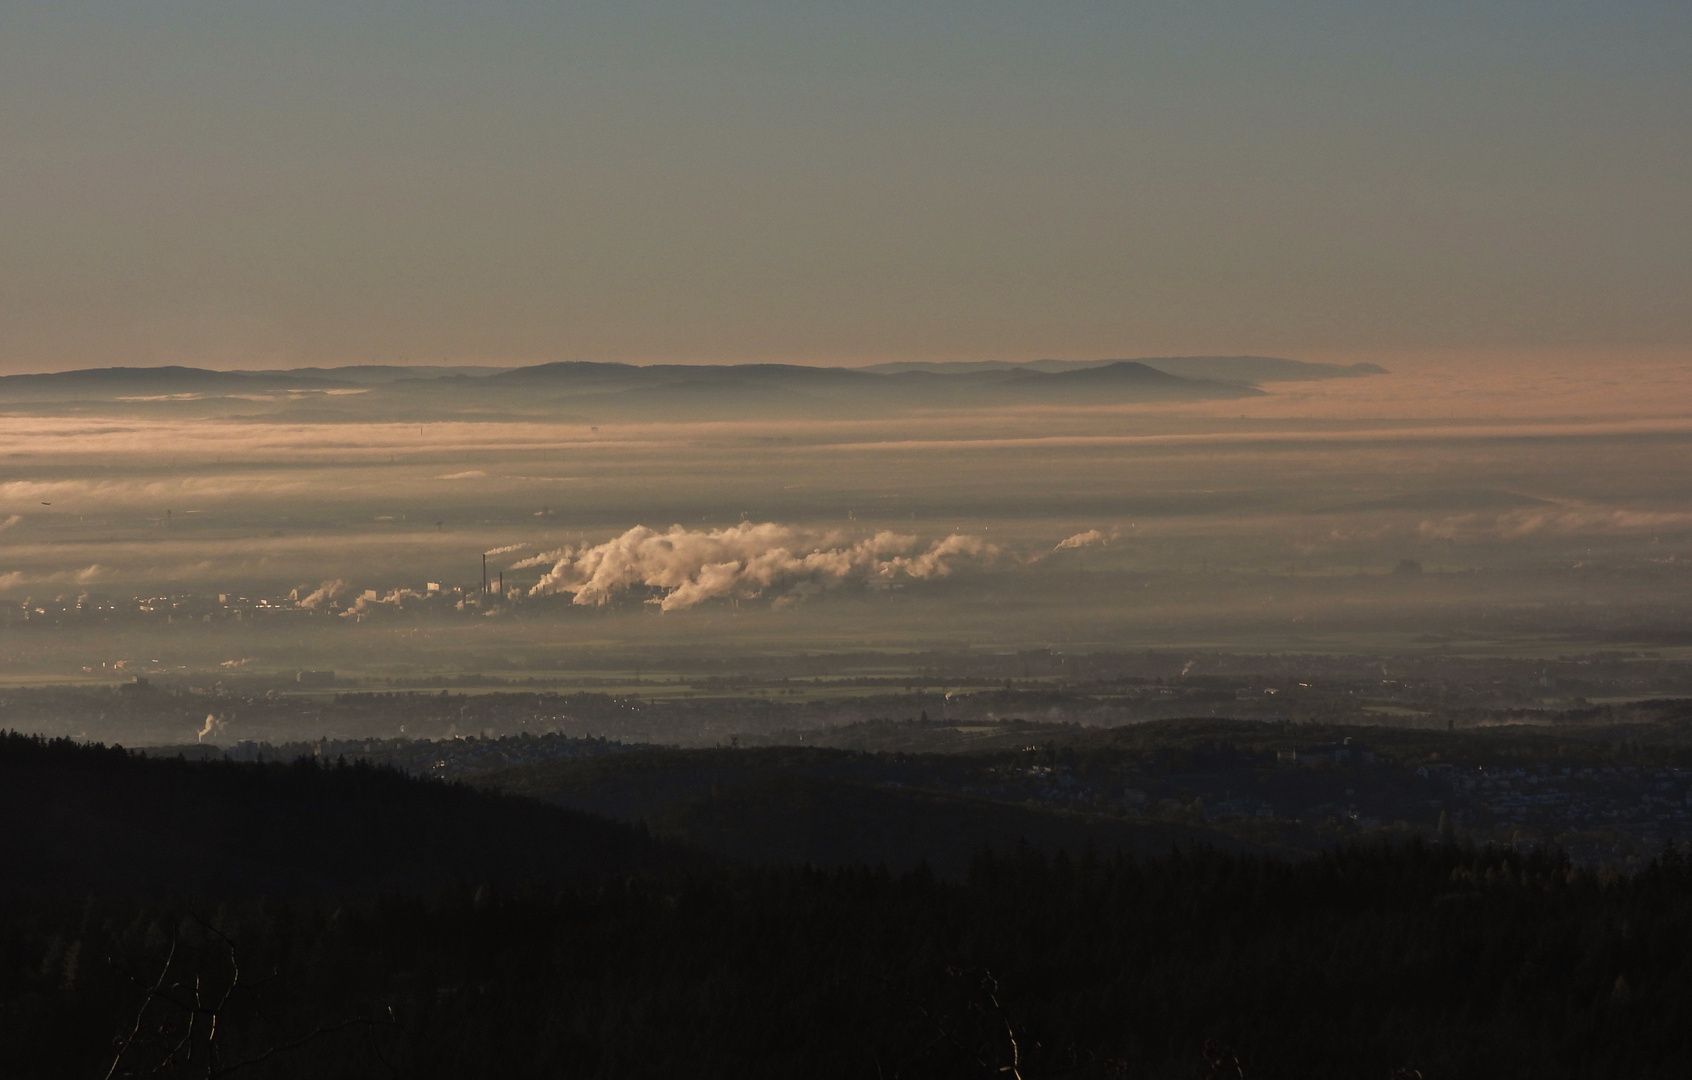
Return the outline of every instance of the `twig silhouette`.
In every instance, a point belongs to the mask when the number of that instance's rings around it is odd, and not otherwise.
[[[119,1049],[106,1073],[106,1080],[110,1080],[116,1073],[117,1068],[123,1057],[134,1044],[141,1030],[147,1011],[153,1002],[163,991],[165,980],[168,976],[174,959],[177,946],[177,938],[173,934],[165,962],[152,986],[144,996],[128,1035],[122,1040]]]
[[[249,1057],[225,1065],[223,1060],[229,1025],[229,1003],[238,990],[251,990],[254,984],[243,982],[237,947],[227,934],[197,916],[193,921],[221,942],[227,957],[228,975],[220,993],[213,993],[213,984],[203,972],[193,976],[191,1000],[179,997],[172,991],[191,989],[186,983],[167,983],[176,960],[179,940],[174,934],[162,969],[146,991],[127,1036],[123,1037],[106,1075],[106,1080],[118,1075],[160,1075],[195,1066],[197,1053],[204,1068],[194,1068],[190,1075],[216,1080],[306,1045],[323,1036],[357,1026],[373,1029],[398,1025],[392,1007],[382,1003],[383,1017],[354,1016],[334,1023],[322,1024],[298,1038],[274,1045]],[[160,1001],[176,1009],[187,1018],[177,1038],[178,1025],[167,1022],[159,1025],[159,1040],[143,1036],[149,1010]],[[154,1047],[160,1056],[154,1064],[118,1071],[128,1054],[142,1047]],[[373,1043],[376,1057],[391,1074],[395,1070]]]
[[[1231,1075],[1237,1080],[1244,1080],[1245,1075],[1241,1064],[1233,1048],[1212,1039],[1207,1039],[1200,1052],[1209,1066],[1206,1080],[1222,1080]]]

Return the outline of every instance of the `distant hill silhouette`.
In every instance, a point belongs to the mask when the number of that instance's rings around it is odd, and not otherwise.
[[[1091,367],[1062,372],[1040,373],[1038,379],[1092,387],[1113,383],[1139,383],[1171,388],[1184,388],[1197,380],[1172,374],[1143,362],[1128,360],[1122,360]]]
[[[313,374],[281,372],[225,371],[179,366],[117,367],[82,369],[60,372],[0,376],[0,395],[43,390],[90,393],[109,392],[165,393],[203,391],[237,392],[271,388],[326,388],[354,385],[348,381]]]
[[[1082,363],[1037,362],[1027,365],[920,365],[859,369],[782,364],[656,365],[570,361],[513,368],[362,366],[281,371],[217,371],[187,367],[111,368],[0,377],[0,400],[31,402],[119,403],[127,409],[178,414],[200,410],[250,412],[249,397],[263,393],[266,412],[300,419],[298,397],[346,395],[347,403],[320,413],[324,419],[391,418],[498,413],[583,418],[634,419],[830,415],[879,416],[910,410],[1054,404],[1085,405],[1240,398],[1262,393],[1246,383],[1175,374],[1137,360]]]
[[[1386,369],[1371,363],[1345,365],[1299,361],[1281,358],[1252,356],[1197,356],[1185,357],[1145,358],[1141,362],[1173,374],[1195,379],[1250,382],[1301,381],[1334,378],[1348,378],[1387,373]]]
[[[1236,398],[1261,393],[1252,387],[1173,375],[1136,361],[1122,361],[1050,372],[1026,367],[972,367],[958,371],[913,370],[876,372],[866,369],[770,364],[720,365],[635,365],[568,362],[514,369],[485,379],[485,389],[537,391],[543,387],[558,394],[548,400],[578,412],[649,413],[880,413],[914,407],[935,408]]]
[[[391,891],[425,891],[462,882],[513,885],[536,879],[561,881],[654,870],[667,855],[638,829],[567,809],[436,782],[362,764],[196,762],[148,758],[120,749],[0,734],[0,893],[70,895],[84,894],[204,897],[365,895]]]
[[[481,378],[512,370],[508,367],[475,365],[350,365],[330,368],[311,367],[255,372],[255,374],[271,374],[330,379],[355,383],[386,384],[407,380],[431,381],[449,378]]]
[[[865,756],[844,750],[773,747],[737,749],[651,749],[602,757],[559,760],[501,770],[477,779],[479,785],[624,819],[646,821],[657,834],[745,862],[827,866],[884,865],[897,872],[926,865],[945,876],[962,876],[974,855],[985,847],[1005,851],[1023,840],[1045,850],[1120,852],[1143,856],[1165,853],[1173,846],[1206,845],[1220,849],[1247,850],[1253,846],[1220,830],[1158,821],[1128,820],[1042,809],[920,787],[924,761]]]
[[[1100,368],[1125,363],[1135,363],[1187,379],[1242,382],[1297,381],[1383,374],[1387,370],[1371,363],[1345,365],[1300,361],[1285,358],[1243,355],[1224,356],[1141,357],[1132,360],[1108,359],[1073,361],[1046,359],[1022,362],[996,361],[891,362],[865,366],[857,370],[886,374],[921,372],[943,375],[955,375],[983,372],[1023,371],[1058,373]]]

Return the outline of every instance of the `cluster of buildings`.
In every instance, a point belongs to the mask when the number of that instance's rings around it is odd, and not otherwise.
[[[1640,841],[1679,839],[1692,835],[1692,768],[1615,765],[1579,767],[1540,764],[1524,767],[1463,767],[1437,763],[1418,767],[1417,775],[1444,790],[1451,818],[1455,823],[1527,829],[1542,833],[1606,830],[1621,833]]]
[[[52,626],[118,622],[140,622],[174,624],[290,620],[331,617],[358,620],[378,612],[423,611],[438,613],[473,611],[481,613],[514,600],[520,595],[515,587],[506,593],[493,586],[486,590],[428,582],[421,589],[404,588],[351,590],[330,593],[295,590],[275,595],[245,595],[223,592],[121,597],[87,592],[58,594],[50,598],[31,596],[19,602],[0,605],[0,623]]]
[[[314,743],[288,743],[279,745],[245,740],[220,752],[232,760],[286,761],[309,756],[329,765],[342,759],[395,768],[413,775],[453,779],[476,775],[507,767],[627,751],[635,747],[598,737],[574,737],[554,732],[539,735],[524,733],[499,737],[467,736],[436,739],[320,739]]]

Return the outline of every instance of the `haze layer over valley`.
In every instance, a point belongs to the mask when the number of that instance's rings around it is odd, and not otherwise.
[[[324,670],[380,678],[463,672],[554,673],[585,668],[663,668],[666,656],[943,648],[1099,650],[1138,647],[1371,653],[1430,649],[1539,656],[1602,649],[1682,650],[1692,549],[1692,385],[1675,361],[1574,359],[1505,365],[1410,357],[1386,370],[1248,357],[1015,365],[883,365],[881,369],[556,365],[525,369],[347,369],[246,373],[134,368],[0,379],[4,474],[0,487],[0,579],[7,678],[123,678],[137,673]]]

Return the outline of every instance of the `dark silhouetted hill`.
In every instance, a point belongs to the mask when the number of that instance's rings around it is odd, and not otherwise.
[[[1300,361],[1285,358],[1246,355],[1242,356],[1192,356],[1086,360],[1078,361],[1047,359],[1022,362],[1002,361],[919,361],[891,362],[866,366],[857,370],[885,374],[923,373],[952,376],[988,372],[1014,372],[1062,373],[1101,368],[1124,363],[1134,363],[1185,379],[1245,383],[1357,377],[1385,373],[1386,369],[1372,363],[1340,364]]]
[[[908,411],[1032,405],[1098,405],[1239,398],[1262,393],[1246,383],[1175,375],[1133,360],[1062,367],[971,365],[894,372],[784,364],[652,365],[568,361],[514,368],[364,366],[280,371],[217,371],[186,367],[114,368],[0,377],[0,398],[21,407],[120,408],[149,414],[239,413],[242,419],[315,420],[469,418],[540,416],[556,421],[700,419],[799,416],[884,416]],[[254,416],[250,400],[266,402]]]
[[[1351,378],[1386,373],[1386,369],[1371,363],[1359,363],[1347,365],[1301,361],[1274,357],[1248,356],[1196,356],[1184,357],[1142,358],[1140,362],[1169,373],[1187,378],[1251,383],[1285,381],[1302,381],[1336,378]]]
[[[275,764],[150,759],[125,750],[5,734],[0,739],[0,861],[5,891],[13,894],[177,896],[336,895],[426,891],[460,882],[517,884],[532,878],[557,881],[656,870],[666,856],[641,830],[576,811],[432,781],[362,764],[322,765],[311,759]]]
[[[117,367],[73,370],[62,372],[0,376],[0,396],[21,392],[54,391],[68,393],[127,393],[236,392],[280,388],[329,388],[351,386],[352,382],[314,374],[278,372],[221,371],[179,366]]]
[[[1022,841],[1046,851],[1125,853],[1146,857],[1196,843],[1231,850],[1256,850],[1255,846],[1220,830],[1160,821],[1122,819],[995,800],[926,783],[931,774],[956,765],[941,758],[859,754],[851,751],[784,747],[738,749],[647,749],[599,758],[559,760],[493,772],[476,780],[490,788],[649,825],[656,834],[745,862],[825,866],[882,865],[899,872],[925,863],[944,876],[960,876],[981,849],[1007,850]]]

